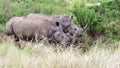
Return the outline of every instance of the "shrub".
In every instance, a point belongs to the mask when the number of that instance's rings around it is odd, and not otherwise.
[[[96,13],[94,9],[89,9],[83,5],[75,4],[71,12],[73,13],[73,14],[77,19],[77,23],[75,24],[78,24],[82,26],[83,28],[87,23],[88,25],[88,30],[87,31],[89,32],[100,33],[104,31],[105,29],[103,25],[104,23],[101,22],[101,18],[98,13]]]
[[[106,23],[105,30],[105,32],[103,32],[107,35],[106,36],[114,39],[118,38],[120,41],[120,36],[119,38],[120,32],[119,28],[120,26],[120,19],[119,21],[120,17],[120,11],[118,6],[116,2],[114,1],[110,1],[106,3],[104,3],[100,6],[91,7],[90,9],[94,9],[96,12],[96,13],[100,14],[98,15],[102,17],[101,23],[102,22]]]
[[[103,3],[99,6],[86,7],[84,3],[84,6],[83,4],[75,3],[72,10],[70,11],[72,12],[75,17],[76,15],[77,20],[77,24],[82,25],[80,26],[85,26],[83,25],[88,24],[88,28],[87,32],[90,33],[100,34],[105,35],[108,37],[112,38],[112,36],[115,38],[117,38],[120,39],[120,38],[118,38],[118,34],[119,36],[120,34],[120,32],[118,27],[120,26],[120,19],[119,21],[120,17],[120,11],[118,7],[118,6],[115,1],[108,1],[110,2]]]
[[[116,3],[120,11],[120,0],[115,0]]]

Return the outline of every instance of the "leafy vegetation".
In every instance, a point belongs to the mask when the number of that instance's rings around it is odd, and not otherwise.
[[[81,24],[79,25],[83,26],[87,24],[90,26],[88,26],[88,30],[87,32],[92,35],[97,34],[105,35],[106,37],[114,39],[116,38],[120,40],[120,36],[119,38],[120,32],[120,28],[119,30],[120,26],[120,19],[119,21],[120,17],[120,12],[119,7],[116,3],[115,1],[111,1],[103,3],[100,5],[94,5],[89,7],[88,5],[87,7],[85,3],[81,4],[78,2],[75,3],[72,10],[70,11],[72,12],[75,17],[76,15],[77,24]]]
[[[0,34],[0,68],[38,68],[36,67],[45,68],[88,68],[86,67],[93,68],[118,68],[120,67],[119,62],[120,64],[120,57],[119,53],[120,49],[120,0],[0,0],[0,31],[4,31],[6,22],[12,17],[15,16],[22,16],[26,15],[30,13],[44,13],[48,15],[74,15],[74,23],[78,25],[84,26],[88,24],[87,32],[81,40],[83,39],[83,40],[85,44],[83,45],[79,48],[73,48],[72,45],[66,49],[62,49],[57,47],[53,47],[52,45],[46,44],[42,42],[38,44],[32,44],[29,42],[27,42],[20,45],[27,46],[23,49],[20,49],[16,47],[15,46],[12,39],[7,39],[3,37]],[[89,37],[89,35],[95,35],[99,36],[100,34],[100,38],[93,41],[93,38]],[[96,5],[96,3],[100,3],[100,5]],[[92,6],[89,5],[91,4]]]

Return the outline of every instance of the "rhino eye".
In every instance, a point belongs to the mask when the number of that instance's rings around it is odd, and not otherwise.
[[[64,38],[64,36],[61,37]]]
[[[76,31],[78,29],[75,28],[74,30]]]

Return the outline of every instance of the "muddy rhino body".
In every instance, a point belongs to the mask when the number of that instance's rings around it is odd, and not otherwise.
[[[66,45],[68,45],[70,40],[64,33],[62,30],[61,25],[60,27],[59,21],[57,21],[50,19],[52,20],[42,19],[32,19],[25,17],[24,18],[18,21],[16,21],[12,22],[12,24],[8,26],[12,28],[12,34],[14,34],[16,42],[17,41],[19,41],[19,39],[26,40],[24,41],[28,41],[32,40],[34,42],[38,41],[36,42],[38,42],[42,39],[46,38],[50,41],[54,41],[53,40],[58,43]],[[6,27],[8,28],[7,24]],[[52,23],[53,22],[55,23]]]

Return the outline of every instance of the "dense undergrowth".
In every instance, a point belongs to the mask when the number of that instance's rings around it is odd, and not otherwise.
[[[103,35],[108,38],[110,38],[116,40],[120,40],[120,36],[119,38],[120,32],[120,11],[118,3],[115,3],[117,2],[113,0],[111,1],[110,1],[96,5],[97,4],[92,4],[92,6],[86,6],[86,2],[84,3],[78,2],[77,1],[74,5],[72,10],[71,11],[76,18],[76,22],[77,20],[76,24],[80,24],[82,27],[87,24],[89,25],[87,31],[88,35],[92,36],[93,37],[97,35]]]

